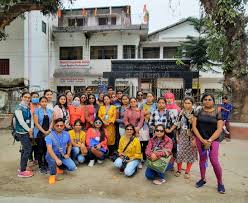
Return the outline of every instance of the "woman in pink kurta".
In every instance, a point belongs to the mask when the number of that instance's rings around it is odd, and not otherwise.
[[[140,130],[142,127],[144,123],[144,111],[138,108],[138,106],[137,99],[132,97],[130,100],[130,108],[127,109],[124,115],[124,122],[125,126],[129,124],[132,124],[135,128],[136,134],[138,135]]]
[[[93,125],[98,113],[99,106],[97,105],[95,95],[91,94],[88,97],[86,108],[85,107],[86,113],[86,129],[91,128],[89,127],[94,127],[94,125]]]

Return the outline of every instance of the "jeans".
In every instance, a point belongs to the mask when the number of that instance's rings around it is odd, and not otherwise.
[[[73,161],[77,160],[79,163],[83,163],[85,161],[85,157],[82,155],[79,147],[72,147],[71,153],[71,157]]]
[[[128,162],[124,170],[124,174],[127,176],[131,176],[135,173],[140,162],[140,160],[133,160],[129,162]],[[120,157],[116,159],[114,163],[114,166],[118,168],[121,168],[123,164],[122,161],[122,160]]]
[[[94,155],[90,150],[89,148],[88,154],[89,160],[103,160],[101,161],[105,160],[108,154],[108,150],[106,153],[103,153],[102,157],[99,158]]]
[[[150,168],[147,168],[145,172],[145,175],[147,179],[151,180],[155,180],[156,178],[165,179],[165,174],[163,173],[158,172]]]
[[[26,171],[27,163],[32,150],[32,146],[29,138],[29,134],[27,133],[25,134],[17,134],[18,139],[19,138],[22,148],[21,153],[20,166],[20,170],[21,172]]]
[[[62,161],[62,165],[57,167],[60,167],[58,168],[69,170],[67,171],[72,171],[76,170],[76,166],[74,162],[73,162],[71,158],[66,159],[62,157],[57,155],[60,160]],[[50,172],[50,175],[56,175],[56,171],[57,165],[55,160],[48,154],[47,153],[46,158]]]

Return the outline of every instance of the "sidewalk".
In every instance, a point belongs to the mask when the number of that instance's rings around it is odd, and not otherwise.
[[[230,142],[222,141],[220,148],[220,160],[222,164],[223,172],[223,176],[227,194],[221,195],[216,192],[216,180],[210,162],[207,171],[207,179],[208,183],[203,188],[199,189],[194,187],[195,182],[199,179],[199,169],[197,163],[194,163],[191,174],[191,180],[185,180],[183,176],[176,178],[172,172],[167,173],[166,178],[168,182],[160,186],[156,186],[144,178],[145,169],[139,170],[135,176],[130,178],[125,177],[121,174],[113,167],[113,163],[108,160],[102,165],[96,164],[92,169],[85,164],[78,167],[77,171],[73,173],[67,173],[61,177],[65,178],[54,185],[48,185],[48,176],[37,173],[32,178],[24,179],[16,177],[19,160],[19,143],[12,145],[13,140],[6,130],[0,131],[0,150],[1,148],[0,159],[1,164],[0,171],[0,202],[37,202],[64,202],[73,199],[73,202],[96,202],[120,202],[147,202],[151,203],[158,202],[219,202],[231,203],[236,202],[248,202],[248,176],[247,172],[248,164],[248,155],[247,151],[248,145],[248,140],[237,140],[235,139]],[[61,201],[53,201],[57,199]]]

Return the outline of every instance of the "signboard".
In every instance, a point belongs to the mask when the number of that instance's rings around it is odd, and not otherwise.
[[[59,81],[60,84],[84,84],[85,83],[85,79],[83,78],[73,78],[69,77],[67,78],[60,78]]]
[[[88,60],[61,60],[59,61],[60,65],[60,68],[89,68],[90,61]]]

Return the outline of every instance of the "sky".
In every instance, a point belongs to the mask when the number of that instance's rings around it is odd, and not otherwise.
[[[131,5],[131,9],[132,21],[133,24],[140,24],[143,19],[143,8],[145,4],[149,12],[150,17],[149,24],[149,33],[165,27],[169,25],[173,24],[184,18],[186,18],[190,16],[199,17],[201,13],[200,7],[199,0],[74,0],[73,4],[68,3],[68,0],[64,0],[64,6],[66,9],[71,8],[82,8],[97,7],[112,6]]]

